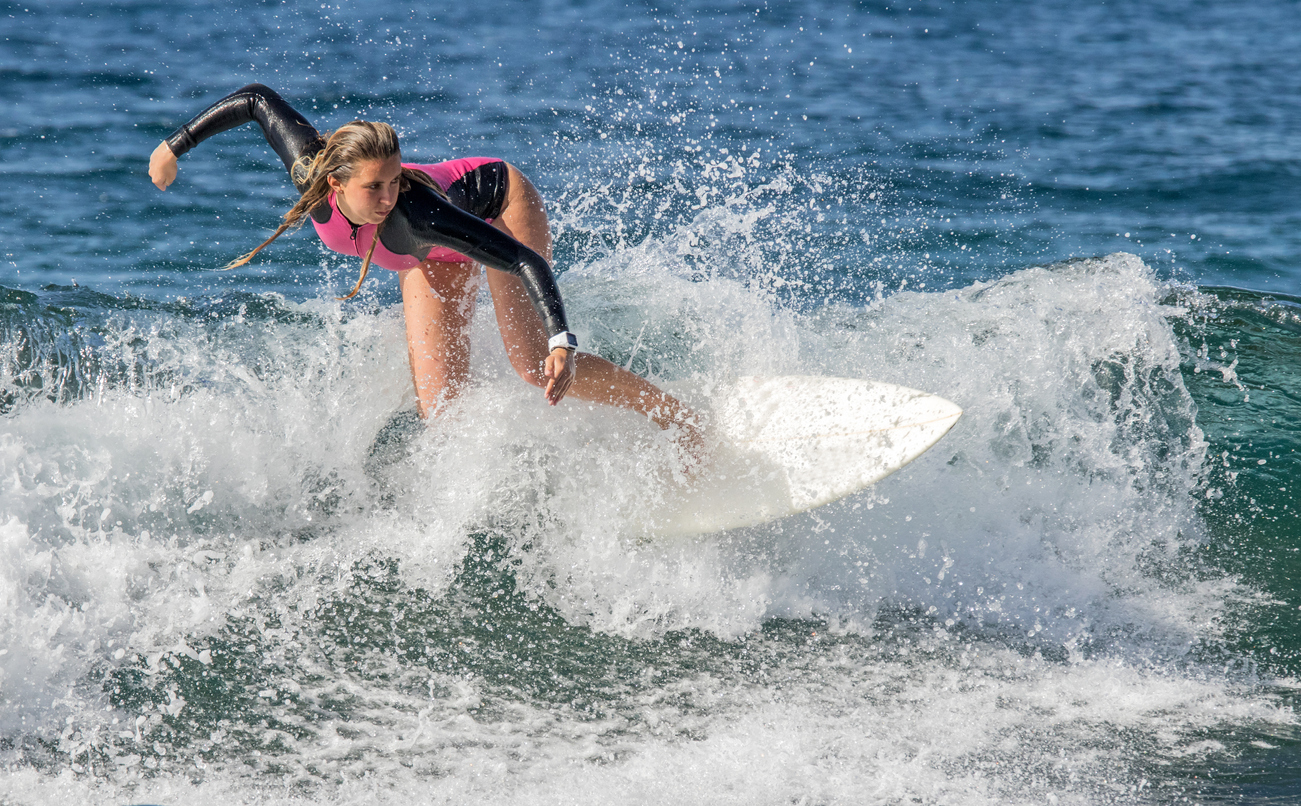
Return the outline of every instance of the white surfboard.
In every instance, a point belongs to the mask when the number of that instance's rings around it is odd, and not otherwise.
[[[860,490],[897,471],[929,449],[956,423],[963,410],[941,397],[891,384],[856,379],[792,376],[743,378],[718,400],[710,426],[718,445],[697,477],[675,494],[668,494],[640,518],[649,534],[657,536],[691,535],[751,526],[819,507]]]

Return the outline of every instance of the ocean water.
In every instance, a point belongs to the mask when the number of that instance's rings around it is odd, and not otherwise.
[[[0,804],[617,804],[1283,804],[1301,799],[1301,530],[1297,518],[1301,405],[1301,30],[1293,3],[841,2],[506,2],[477,7],[390,3],[70,2],[0,3],[0,177],[0,740]],[[397,287],[387,272],[373,273],[359,299],[339,303],[358,267],[297,232],[235,272],[216,269],[260,240],[294,198],[277,160],[253,127],[223,133],[182,158],[179,181],[163,195],[144,176],[156,142],[208,103],[252,80],[272,85],[323,129],[360,116],[393,122],[415,161],[496,154],[523,168],[549,199],[565,304],[583,344],[704,406],[713,387],[743,373],[877,378],[940,393],[966,409],[959,426],[913,465],[853,498],[770,526],[670,541],[645,539],[628,518],[671,484],[677,455],[661,434],[630,414],[573,403],[550,410],[510,372],[485,298],[472,328],[474,389],[428,429],[414,422]]]

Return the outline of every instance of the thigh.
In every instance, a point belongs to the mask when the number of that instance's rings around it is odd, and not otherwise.
[[[488,267],[486,275],[498,328],[509,358],[518,371],[537,371],[547,355],[547,334],[520,277]]]
[[[493,223],[497,227],[550,261],[552,256],[552,242],[548,218],[542,197],[530,181],[518,169],[508,164],[506,198],[500,215]]]
[[[475,300],[479,286],[480,268],[472,262],[445,262],[425,261],[413,269],[400,273],[399,280],[408,327],[414,324],[442,323],[455,329],[463,329],[473,316]]]
[[[415,268],[401,273],[399,279],[402,293],[409,357],[422,417],[438,407],[438,401],[456,395],[468,380],[469,366],[469,325],[473,315],[479,272],[477,265],[470,263],[446,263],[426,261]]]

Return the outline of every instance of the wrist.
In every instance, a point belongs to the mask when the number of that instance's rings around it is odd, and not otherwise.
[[[551,337],[548,342],[548,348],[549,352],[553,352],[558,349],[563,349],[572,352],[576,352],[578,344],[576,336],[568,331],[563,331]]]

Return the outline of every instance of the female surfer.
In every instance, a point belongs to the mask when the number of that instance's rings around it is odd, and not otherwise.
[[[595,355],[578,352],[549,263],[552,243],[547,216],[539,193],[518,169],[498,159],[470,158],[429,165],[402,164],[396,132],[385,123],[353,121],[324,136],[269,87],[253,83],[216,102],[165,139],[150,156],[149,176],[164,191],[177,176],[177,158],[214,134],[256,120],[302,196],[269,239],[229,265],[241,266],[285,231],[309,219],[327,248],[362,258],[360,277],[347,299],[357,294],[372,262],[397,273],[402,295],[410,362],[420,417],[429,418],[466,388],[469,370],[469,328],[478,284],[478,264],[484,264],[499,330],[512,366],[523,380],[543,388],[546,401],[555,406],[568,392],[580,399],[624,407],[646,416],[665,430],[676,426],[678,441],[695,454],[701,441],[692,414],[683,404],[647,381]]]

